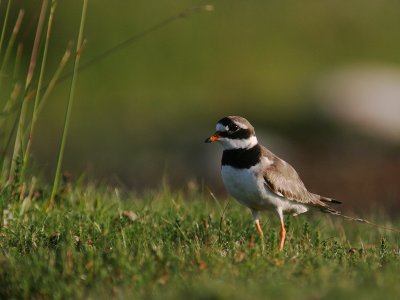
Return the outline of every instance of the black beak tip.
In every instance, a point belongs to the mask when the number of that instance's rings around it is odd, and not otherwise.
[[[210,137],[206,138],[204,142],[207,143],[211,143],[211,139],[209,138]]]

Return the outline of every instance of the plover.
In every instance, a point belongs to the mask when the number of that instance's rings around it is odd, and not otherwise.
[[[279,249],[283,250],[286,233],[284,222],[284,214],[291,214],[295,216],[306,212],[311,209],[338,215],[342,214],[328,205],[328,203],[341,204],[336,200],[309,192],[296,171],[291,165],[274,154],[266,148],[258,143],[254,128],[245,118],[238,116],[228,116],[219,120],[216,125],[216,132],[204,141],[208,143],[217,141],[223,146],[223,152],[221,166],[222,179],[227,190],[237,201],[251,210],[257,231],[263,237],[263,232],[260,225],[260,211],[267,210],[274,211],[280,218],[280,234]]]

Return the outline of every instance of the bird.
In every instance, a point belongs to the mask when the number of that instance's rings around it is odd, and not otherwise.
[[[254,128],[246,118],[239,116],[225,116],[216,123],[216,132],[205,140],[206,143],[217,142],[222,145],[223,151],[221,165],[221,173],[223,182],[228,192],[241,204],[251,210],[256,229],[260,237],[264,236],[260,223],[260,212],[266,210],[275,212],[280,219],[279,250],[283,251],[286,234],[284,222],[284,215],[291,215],[296,216],[311,210],[317,210],[335,215],[342,215],[339,211],[333,208],[330,204],[341,204],[341,202],[332,198],[322,196],[308,191],[296,170],[288,163],[258,143]],[[365,220],[348,217],[350,219],[362,222]]]

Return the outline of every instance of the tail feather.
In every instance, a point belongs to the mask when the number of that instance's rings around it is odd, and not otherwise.
[[[329,207],[325,207],[321,209],[322,212],[327,213],[334,215],[339,216],[349,221],[350,221],[367,224],[372,226],[386,230],[387,230],[400,233],[400,229],[399,229],[378,224],[375,223],[362,218],[357,217],[353,217],[342,214],[341,212],[336,210]]]
[[[320,201],[324,202],[325,203],[340,204],[342,204],[342,202],[332,198],[322,196],[318,196],[320,197]]]

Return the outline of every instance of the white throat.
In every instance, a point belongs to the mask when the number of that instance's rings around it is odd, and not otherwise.
[[[249,149],[253,147],[258,144],[258,142],[257,137],[254,135],[246,139],[237,139],[221,138],[218,140],[221,144],[223,146],[224,150],[241,149]]]

